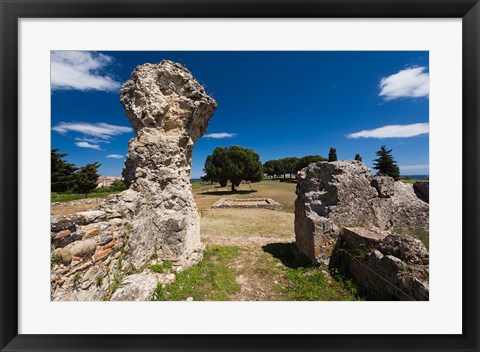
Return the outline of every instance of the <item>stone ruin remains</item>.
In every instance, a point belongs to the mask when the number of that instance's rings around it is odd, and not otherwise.
[[[214,203],[211,208],[251,208],[264,209],[275,210],[280,211],[282,208],[281,204],[277,202],[270,198],[222,198]]]
[[[123,84],[120,94],[120,100],[137,135],[130,140],[123,176],[129,189],[119,194],[111,196],[95,210],[91,210],[64,217],[51,217],[52,258],[52,300],[145,300],[150,299],[157,284],[170,284],[174,278],[174,274],[156,274],[150,272],[149,265],[169,261],[173,266],[173,271],[179,271],[199,261],[202,257],[203,247],[200,241],[200,220],[191,190],[190,177],[192,152],[195,142],[206,132],[209,121],[217,106],[215,100],[209,96],[188,70],[180,64],[165,60],[157,64],[146,64],[136,67],[128,81]]]
[[[421,190],[411,184],[396,182],[392,178],[385,176],[371,176],[366,166],[358,161],[337,161],[310,164],[299,173],[295,206],[295,227],[296,245],[300,252],[314,262],[336,266],[340,264],[364,286],[370,294],[378,298],[407,299],[423,300],[428,299],[428,251],[420,241],[407,235],[401,235],[394,232],[429,231],[428,181],[422,181]],[[392,290],[391,285],[398,287]]]

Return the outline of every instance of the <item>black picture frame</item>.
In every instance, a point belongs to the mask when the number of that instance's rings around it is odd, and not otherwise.
[[[480,6],[477,0],[258,0],[127,0],[107,1],[71,0],[0,0],[1,21],[0,152],[0,254],[0,345],[1,351],[235,351],[272,351],[281,350],[304,351],[479,351],[479,239],[478,195],[479,177],[479,124]],[[18,120],[18,18],[60,18],[90,17],[94,18],[133,17],[139,18],[156,17],[294,17],[401,18],[463,18],[463,50],[463,133],[462,177],[463,233],[463,334],[459,335],[87,335],[18,335],[18,243]]]

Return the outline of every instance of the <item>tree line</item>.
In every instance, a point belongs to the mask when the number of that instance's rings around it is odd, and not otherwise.
[[[62,193],[68,192],[75,193],[80,193],[86,196],[94,189],[97,187],[97,181],[99,177],[98,168],[102,165],[97,162],[87,164],[78,168],[74,164],[66,162],[65,158],[68,154],[59,152],[59,148],[53,148],[51,151],[51,192]],[[114,181],[108,190],[115,191],[121,191],[125,188],[122,182],[118,181]]]
[[[308,155],[300,158],[296,157],[289,157],[278,159],[266,161],[263,165],[265,174],[275,179],[276,176],[283,176],[284,179],[288,173],[291,176],[301,170],[307,166],[312,163],[323,161],[327,161],[332,162],[338,160],[336,150],[336,148],[331,147],[329,151],[328,158],[325,158],[319,155]],[[355,160],[362,161],[362,158],[360,154],[355,154]]]
[[[283,176],[295,174],[310,164],[322,161],[337,161],[336,148],[330,148],[328,159],[318,155],[309,155],[301,157],[289,157],[267,161],[262,165],[259,155],[254,150],[235,145],[228,147],[218,147],[206,158],[204,170],[205,176],[201,178],[205,181],[218,182],[224,188],[230,180],[232,193],[243,181],[252,182],[260,182],[265,175],[272,177]],[[59,152],[59,148],[53,148],[51,152],[51,191],[59,193],[69,192],[87,194],[97,187],[97,181],[99,177],[98,168],[102,165],[97,162],[87,164],[78,168],[64,159],[68,154]],[[400,176],[399,168],[392,155],[392,149],[387,149],[384,145],[376,152],[377,158],[373,160],[373,169],[377,170],[377,175],[386,175],[398,180]],[[114,181],[108,190],[119,191],[126,189],[121,181]],[[355,160],[362,161],[360,154],[355,154]]]
[[[304,168],[310,164],[322,161],[337,162],[337,153],[335,148],[330,148],[328,158],[325,158],[320,155],[309,155],[301,157],[288,157],[267,161],[262,165],[259,155],[253,150],[239,146],[232,146],[228,147],[217,147],[206,159],[204,167],[205,176],[201,177],[203,181],[218,182],[224,188],[230,180],[232,193],[240,185],[242,181],[253,182],[258,182],[262,180],[264,175],[274,178],[282,176],[285,180],[287,174],[291,176]],[[386,146],[381,146],[380,150],[376,152],[377,157],[373,162],[373,169],[377,170],[377,175],[386,175],[398,180],[400,176],[399,168],[392,155],[392,149],[387,149]],[[362,161],[362,156],[357,153],[354,158],[356,161]]]
[[[328,161],[328,159],[323,157],[319,155],[308,155],[300,158],[296,157],[289,157],[273,160],[267,160],[263,165],[265,175],[272,177],[274,180],[276,176],[283,176],[284,179],[288,173],[291,176],[301,170],[307,166],[312,163],[323,161]]]

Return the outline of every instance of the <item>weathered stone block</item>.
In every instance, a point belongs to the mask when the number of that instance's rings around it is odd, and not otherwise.
[[[321,162],[311,164],[299,173],[296,193],[297,197],[295,204],[295,232],[297,247],[313,261],[328,261],[339,235],[339,227],[350,226],[356,224],[373,224],[377,222],[374,210],[369,201],[376,196],[376,190],[370,186],[370,175],[366,166],[362,163],[354,161],[339,161],[335,162]]]
[[[158,282],[157,275],[153,274],[137,274],[131,275],[126,278],[123,283],[113,294],[110,301],[146,301],[151,299],[157,286]]]
[[[392,177],[384,176],[376,176],[372,177],[371,185],[376,189],[380,198],[389,198],[393,196],[394,194],[394,185],[395,181]]]
[[[378,299],[391,300],[429,300],[429,261],[427,249],[421,242],[413,238],[383,231],[371,230],[360,228],[348,228],[343,231],[341,238],[342,242],[341,248],[338,248],[338,253],[342,258],[341,262],[345,271],[351,274],[356,280],[369,294]]]
[[[95,240],[91,239],[86,239],[88,240],[81,241],[77,243],[70,248],[70,253],[74,256],[84,256],[92,254],[95,250],[97,244]]]

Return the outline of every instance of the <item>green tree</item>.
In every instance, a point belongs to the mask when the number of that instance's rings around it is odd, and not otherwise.
[[[91,163],[81,167],[75,174],[75,184],[74,188],[76,192],[84,194],[87,198],[90,192],[97,187],[97,179],[99,178],[98,169],[101,165],[100,163],[96,162],[95,163]]]
[[[64,192],[72,188],[74,184],[74,174],[77,169],[74,164],[68,163],[64,158],[69,154],[63,153],[59,153],[59,148],[52,148],[51,151],[51,192]]]
[[[263,165],[264,174],[273,177],[274,180],[275,178],[275,163],[278,161],[276,160],[267,160]]]
[[[236,187],[240,185],[243,180],[253,182],[258,182],[262,180],[263,176],[263,168],[258,154],[251,149],[240,147],[242,146],[231,146],[227,148],[218,147],[214,150],[213,154],[207,157],[204,170],[208,179],[225,184],[228,179],[231,183],[231,188],[232,192],[236,191]]]
[[[331,147],[328,155],[328,160],[329,162],[336,161],[337,161],[337,158],[336,149]]]
[[[110,186],[110,190],[116,192],[120,192],[126,189],[126,188],[123,182],[119,180],[116,180],[112,182]]]
[[[203,178],[204,181],[219,182],[222,188],[227,185],[228,178],[225,178],[225,174],[222,166],[226,164],[228,159],[227,152],[226,148],[217,147],[212,155],[207,156],[206,161],[204,167],[205,176]]]
[[[291,178],[292,174],[296,173],[296,170],[298,162],[299,159],[296,157],[288,157],[281,159],[281,163],[282,161],[284,169],[284,173],[289,173]],[[285,174],[284,177],[285,179]]]
[[[282,158],[277,160],[275,160],[274,167],[274,171],[275,175],[279,176],[282,175],[285,179],[286,170],[286,166]]]
[[[362,162],[362,158],[360,154],[356,154],[355,157],[354,161],[355,160]]]
[[[373,160],[374,166],[373,164],[373,169],[377,170],[377,175],[389,176],[395,179],[395,180],[399,180],[400,173],[399,168],[391,153],[392,149],[388,150],[385,145],[382,145],[379,151],[375,152],[378,158]]]
[[[312,163],[316,163],[322,161],[327,161],[329,160],[319,155],[308,155],[299,159],[296,166],[296,172],[297,172],[308,166],[308,165]]]

